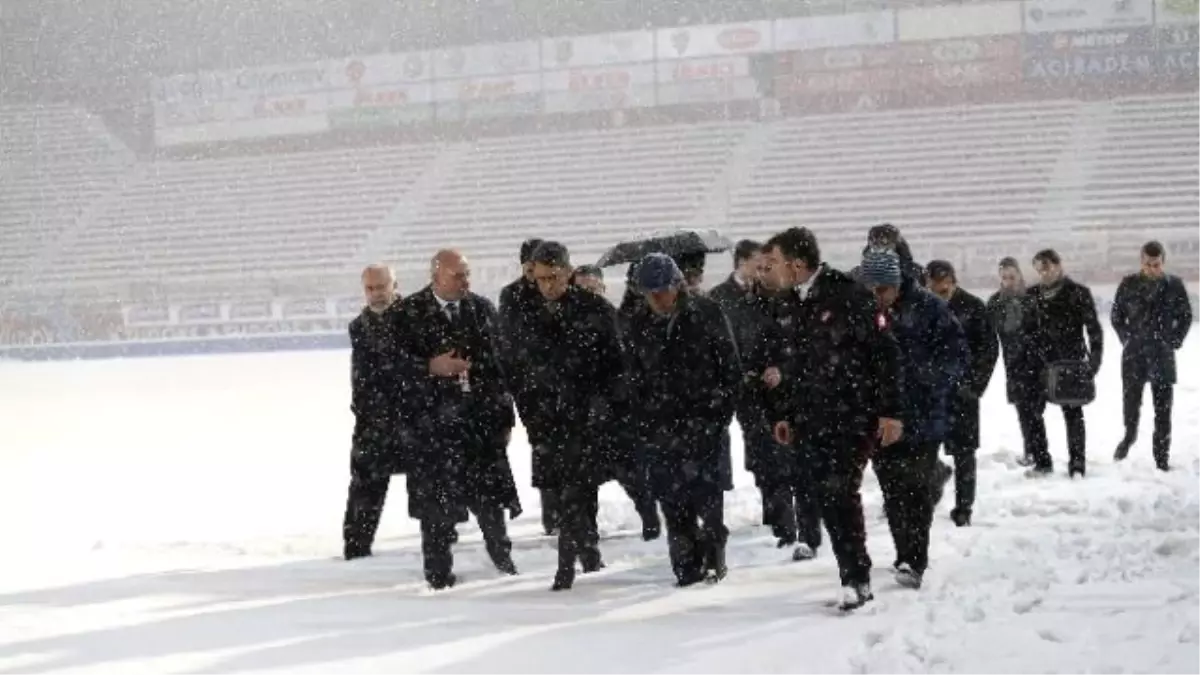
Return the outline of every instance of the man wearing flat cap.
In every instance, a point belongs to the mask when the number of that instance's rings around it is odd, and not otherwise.
[[[718,303],[691,291],[682,271],[669,256],[652,252],[641,261],[637,274],[638,287],[647,301],[630,317],[627,340],[630,347],[631,409],[637,411],[637,425],[645,440],[650,485],[661,505],[668,534],[670,559],[679,586],[688,586],[705,580],[716,581],[725,576],[725,545],[729,533],[724,523],[721,472],[723,441],[735,411],[741,374],[733,333]]]

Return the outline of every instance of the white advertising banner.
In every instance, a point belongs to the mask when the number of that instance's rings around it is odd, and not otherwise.
[[[749,57],[734,57],[694,59],[686,61],[660,62],[656,65],[658,80],[658,105],[724,102],[738,100],[749,100],[762,97],[757,82],[751,73]]]
[[[765,20],[733,24],[682,27],[673,29],[661,29],[656,32],[656,57],[661,60],[667,60],[766,52],[771,51],[771,22]]]
[[[645,62],[653,61],[655,55],[654,48],[654,33],[649,31],[626,32],[547,39],[542,42],[542,66],[547,70]]]
[[[433,75],[437,78],[449,78],[470,77],[536,72],[541,68],[539,43],[534,41],[492,44],[457,47],[436,51],[433,56]]]
[[[542,84],[547,112],[558,113],[618,109],[653,106],[655,102],[655,69],[651,63],[616,65],[599,68],[584,68],[543,73]]]
[[[773,50],[781,52],[848,46],[891,43],[895,37],[894,11],[888,11],[782,19],[774,22]]]
[[[434,83],[433,92],[435,102],[455,101],[465,103],[495,101],[523,94],[537,94],[540,90],[540,75],[536,73],[525,73],[502,76],[462,78],[452,80],[439,80]]]
[[[961,37],[1017,34],[1021,32],[1022,20],[1021,3],[1007,0],[998,2],[904,9],[896,11],[897,41],[925,41]]]
[[[1153,0],[1024,0],[1024,25],[1026,33],[1039,33],[1115,29],[1153,25],[1154,13]]]

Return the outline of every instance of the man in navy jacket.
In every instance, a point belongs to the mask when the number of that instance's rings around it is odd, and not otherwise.
[[[958,389],[969,355],[963,329],[945,302],[918,285],[916,280],[902,277],[900,257],[888,251],[871,251],[865,254],[860,269],[860,280],[873,290],[879,303],[878,323],[888,326],[899,344],[905,388],[903,419],[905,434],[898,444],[876,451],[873,462],[884,498],[885,510],[897,553],[894,565],[897,582],[906,587],[919,588],[928,564],[929,535],[935,503],[932,485],[939,447],[950,430],[953,398]]]

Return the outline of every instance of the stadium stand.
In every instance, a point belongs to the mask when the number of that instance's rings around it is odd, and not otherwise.
[[[625,237],[637,237],[657,229],[672,229],[686,225],[745,134],[747,124],[721,123],[604,131],[594,131],[480,140],[458,164],[456,170],[428,196],[423,209],[407,226],[408,232],[397,240],[402,244],[383,257],[399,266],[426,265],[431,252],[441,246],[462,247],[478,259],[512,262],[519,242],[526,237],[558,238],[571,247],[577,260],[593,260],[602,250]]]
[[[0,106],[0,286],[21,275],[43,255],[57,254],[56,244],[60,236],[87,213],[88,208],[114,189],[133,164],[134,156],[105,130],[102,122],[81,109],[62,105],[44,106]]]
[[[1197,163],[1200,147],[1197,129],[1200,116],[1200,100],[1194,94],[1181,96],[1136,97],[1118,100],[1113,103],[1110,123],[1105,130],[1091,177],[1086,186],[1078,216],[1080,234],[1112,234],[1134,228],[1162,233],[1168,236],[1181,233],[1195,235],[1197,226],[1197,203],[1200,198],[1200,167]]]
[[[138,178],[96,215],[88,227],[64,241],[60,265],[38,272],[39,287],[136,285],[170,283],[195,289],[198,296],[217,288],[260,285],[265,281],[288,276],[318,277],[329,272],[340,272],[439,151],[437,144],[192,161],[159,162],[141,167]]]
[[[1029,236],[1038,207],[1047,189],[1049,175],[1069,138],[1079,103],[1069,101],[870,113],[802,118],[780,122],[768,142],[769,148],[746,185],[732,198],[727,220],[731,236],[759,236],[797,224],[810,225],[833,250],[841,245],[862,246],[864,223],[894,222],[914,244],[959,246],[964,232],[976,240],[1021,241]]]

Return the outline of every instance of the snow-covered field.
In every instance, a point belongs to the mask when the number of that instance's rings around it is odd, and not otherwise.
[[[921,592],[899,590],[886,572],[893,555],[873,475],[868,472],[866,502],[877,601],[852,616],[837,616],[825,605],[837,592],[835,564],[827,548],[815,563],[793,564],[758,523],[758,497],[747,474],[728,500],[731,574],[719,586],[681,591],[672,588],[664,541],[646,543],[631,535],[637,517],[618,488],[605,486],[601,515],[608,570],[580,578],[571,594],[548,593],[555,558],[549,542],[538,536],[537,497],[526,489],[527,514],[512,524],[521,577],[501,578],[491,569],[472,525],[457,548],[457,568],[466,584],[436,595],[423,589],[416,525],[405,517],[402,481],[394,481],[374,559],[346,563],[337,558],[348,468],[348,354],[333,352],[65,363],[0,363],[0,673],[60,671],[171,672],[275,670],[381,672],[433,671],[542,672],[1200,672],[1200,531],[1196,339],[1180,355],[1172,474],[1156,473],[1149,455],[1150,402],[1143,413],[1143,439],[1122,466],[1110,460],[1121,431],[1119,359],[1111,340],[1097,401],[1088,408],[1089,477],[1076,483],[1065,478],[1065,435],[1056,409],[1047,414],[1059,474],[1047,480],[1027,481],[1015,462],[1021,446],[1014,412],[1004,403],[1002,374],[994,380],[984,406],[984,436],[975,527],[956,530],[948,520],[949,492],[936,518],[931,569]],[[528,450],[519,432],[510,451],[521,484],[528,484]]]

